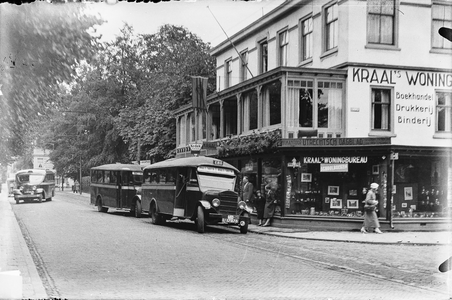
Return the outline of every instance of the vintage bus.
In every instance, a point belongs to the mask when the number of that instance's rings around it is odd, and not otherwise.
[[[244,201],[240,201],[238,194],[238,170],[231,165],[218,159],[207,157],[188,157],[186,158],[171,159],[147,166],[143,172],[143,183],[141,191],[141,202],[136,205],[137,209],[146,212],[151,216],[153,224],[164,224],[166,220],[187,219],[195,221],[198,233],[204,233],[206,225],[238,225],[241,233],[247,233],[252,209],[247,206]]]
[[[137,212],[135,208],[135,204],[137,201],[137,190],[141,187],[144,166],[135,164],[123,164],[117,163],[115,164],[107,164],[91,168],[90,173],[91,182],[90,185],[90,203],[95,206],[97,206],[98,212],[107,212],[110,207],[118,210],[127,210],[133,215]]]
[[[27,169],[18,171],[15,175],[15,187],[13,191],[14,197],[17,205],[21,200],[25,202],[34,200],[38,200],[40,203],[43,200],[51,201],[55,194],[55,173],[49,170],[37,169]]]

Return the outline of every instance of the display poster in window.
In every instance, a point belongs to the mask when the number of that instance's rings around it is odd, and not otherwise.
[[[290,208],[291,193],[292,187],[292,180],[291,175],[287,175],[286,178],[287,185],[286,194],[285,208]]]

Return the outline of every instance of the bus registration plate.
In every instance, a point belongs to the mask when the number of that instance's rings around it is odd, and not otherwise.
[[[238,219],[236,215],[228,215],[228,217],[227,218],[223,218],[223,223],[234,223],[234,224],[238,223]]]

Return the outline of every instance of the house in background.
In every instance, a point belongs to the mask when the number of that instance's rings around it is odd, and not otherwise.
[[[215,156],[227,161],[249,176],[255,187],[262,190],[270,183],[278,184],[279,213],[274,222],[277,226],[331,229],[359,228],[365,191],[373,181],[379,184],[379,216],[384,227],[414,230],[442,229],[451,225],[449,219],[452,206],[452,172],[451,161],[452,135],[452,43],[438,35],[438,28],[452,25],[452,1],[405,1],[395,0],[305,1],[288,1],[212,49],[211,53],[217,60],[217,92],[207,96],[205,105],[184,106],[175,112],[177,127],[177,157],[191,156],[188,146],[193,143],[204,144],[200,154]]]
[[[49,150],[38,148],[34,148],[33,151],[33,169],[42,169],[46,170],[46,169],[54,171],[54,167],[52,162],[50,160],[49,154],[50,154]]]

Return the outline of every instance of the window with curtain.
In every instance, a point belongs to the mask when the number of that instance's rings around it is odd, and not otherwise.
[[[367,9],[368,13],[367,18],[367,33],[368,43],[373,44],[395,45],[395,20],[396,16],[395,3],[396,0],[367,0]]]
[[[259,52],[260,58],[259,56],[260,62],[260,68],[261,74],[268,71],[268,44],[266,40],[260,43],[260,54]]]
[[[248,67],[248,53],[249,52],[245,51],[240,54],[241,56],[241,62],[240,79],[241,81],[245,81],[247,79]]]
[[[269,110],[269,125],[281,124],[281,84],[279,80],[278,81],[271,84],[267,86],[266,91],[267,91]]]
[[[286,30],[279,34],[279,60],[280,66],[285,66],[287,65],[287,61],[288,41],[288,31]]]
[[[301,55],[302,61],[312,58],[313,34],[313,21],[311,16],[309,19],[303,20],[301,25],[302,31],[302,36],[301,40],[302,44],[301,50],[302,48],[302,53]]]
[[[439,28],[443,27],[452,28],[452,5],[443,5],[434,3],[432,6],[432,48],[441,49],[452,49],[452,43],[438,34]]]
[[[325,9],[325,45],[325,51],[327,51],[337,47],[338,45],[338,7],[337,3],[331,6],[330,6]]]
[[[318,128],[337,129],[342,129],[342,88],[343,84],[339,82],[328,82],[318,81],[318,89],[317,93],[318,97],[317,106]]]
[[[389,131],[391,126],[390,121],[391,94],[391,89],[373,88],[372,91],[372,130],[382,130]]]
[[[251,130],[257,129],[258,125],[258,101],[257,92],[253,90],[252,92],[248,93],[247,97],[248,103],[248,114],[249,118],[248,129]]]
[[[302,127],[313,128],[313,104],[313,81],[305,80],[288,80],[288,103],[286,113],[288,127]]]
[[[436,131],[439,132],[452,132],[452,92],[440,92],[436,91]]]
[[[232,83],[232,60],[227,60],[225,63],[225,88],[229,88]]]

